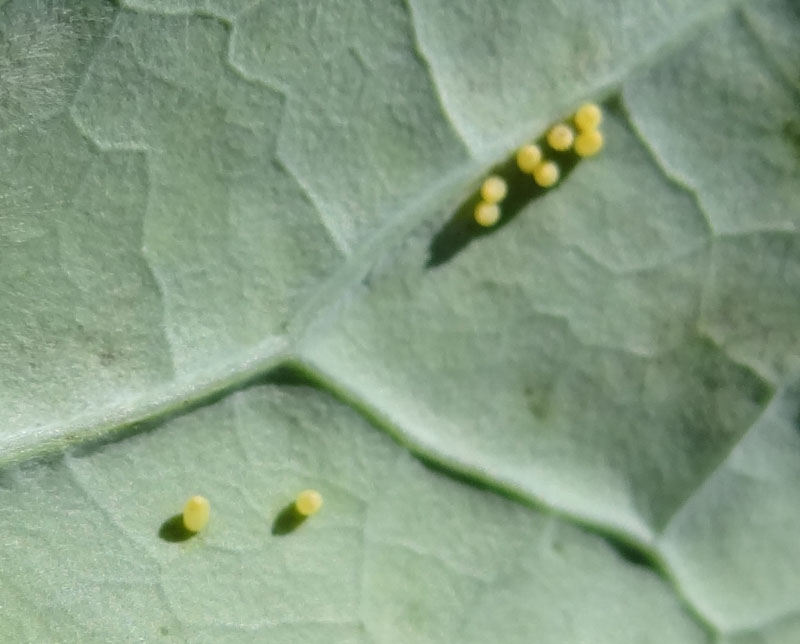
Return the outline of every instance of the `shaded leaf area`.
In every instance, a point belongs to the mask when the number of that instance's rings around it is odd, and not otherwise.
[[[780,391],[772,403],[726,460],[693,495],[662,536],[659,547],[682,583],[685,592],[699,611],[730,631],[752,631],[754,637],[760,631],[798,635],[797,598],[800,593],[800,549],[794,537],[800,529],[800,517],[787,509],[796,502],[800,481],[800,383],[800,379]],[[783,641],[777,635],[765,635],[765,642]]]
[[[707,218],[714,237],[712,260],[699,326],[741,362],[751,365],[775,382],[800,368],[800,334],[796,322],[800,317],[800,300],[796,296],[800,282],[800,208],[797,201],[800,158],[795,139],[785,134],[787,124],[797,121],[800,90],[797,82],[790,82],[775,58],[786,52],[787,43],[767,39],[771,33],[781,34],[790,24],[797,33],[800,23],[796,2],[772,1],[729,14],[695,42],[630,81],[623,92],[634,124],[666,173],[693,193]],[[800,44],[794,39],[795,59],[800,53]],[[675,122],[680,123],[681,135],[674,135]]]
[[[704,635],[676,599],[669,586],[648,568],[631,564],[605,543],[557,518],[455,481],[422,465],[357,414],[323,392],[300,386],[265,384],[255,386],[173,420],[157,429],[82,453],[5,470],[0,492],[3,521],[0,596],[6,609],[5,635],[13,641],[118,641],[133,638],[161,641],[244,642],[267,637],[271,642],[485,641],[492,636],[506,642],[559,642],[596,637],[631,644],[645,641],[656,627],[661,642],[706,642]],[[210,524],[185,542],[156,538],[159,527],[195,491],[208,495],[212,507]],[[291,534],[273,536],[272,522],[299,490],[313,485],[324,495],[325,507]],[[27,611],[37,605],[35,620]]]
[[[57,92],[65,98],[43,117],[33,111],[24,127],[0,110],[0,132],[3,136],[0,247],[1,322],[0,401],[8,413],[0,439],[11,446],[64,436],[67,417],[74,426],[109,423],[105,415],[134,417],[161,397],[185,397],[203,381],[221,381],[257,356],[267,361],[302,309],[328,290],[324,283],[366,238],[387,224],[402,204],[422,189],[429,175],[466,163],[466,153],[438,103],[426,69],[414,52],[410,17],[400,1],[366,15],[344,2],[322,6],[319,29],[310,34],[303,25],[318,10],[291,3],[276,9],[262,3],[232,23],[205,15],[169,15],[123,9],[91,17],[53,0],[32,13],[28,2],[7,2],[1,7],[12,45],[26,48],[17,58],[76,57],[56,77],[2,74],[0,96],[29,95],[28,82],[42,82],[41,94]],[[295,62],[289,65],[268,29],[287,31]],[[91,33],[72,36],[74,24]],[[313,52],[327,45],[324,58]]]
[[[350,396],[430,457],[498,486],[652,543],[665,557],[677,583],[699,612],[722,630],[759,630],[797,609],[794,531],[792,501],[798,491],[795,463],[772,473],[766,489],[756,480],[744,480],[739,494],[708,500],[706,484],[729,472],[743,447],[759,435],[777,384],[780,391],[798,370],[800,265],[797,165],[792,139],[782,136],[783,123],[797,116],[796,88],[777,67],[763,30],[798,17],[791,3],[773,2],[726,14],[658,62],[623,83],[622,111],[607,117],[607,147],[599,158],[580,164],[560,188],[530,202],[508,226],[473,243],[460,255],[432,270],[425,268],[431,228],[423,228],[371,274],[368,284],[343,306],[340,323],[325,339],[311,337],[304,352],[309,369],[323,373],[323,381]],[[765,460],[759,453],[794,452],[795,419],[783,435],[771,434],[744,459]]]
[[[621,114],[606,115],[607,148],[600,157],[580,163],[560,188],[530,202],[507,227],[485,236],[440,268],[427,268],[428,227],[407,239],[400,250],[370,274],[369,284],[342,306],[338,326],[310,335],[305,353],[311,370],[320,370],[331,387],[339,387],[393,424],[398,432],[433,458],[477,472],[552,505],[650,541],[669,521],[673,513],[739,441],[769,401],[773,388],[753,369],[739,363],[697,328],[707,293],[704,286],[714,256],[715,242],[692,196],[665,176]]]
[[[15,0],[2,5],[7,65],[18,71],[0,74],[0,127],[6,152],[0,160],[0,289],[4,294],[0,311],[0,400],[8,418],[0,430],[0,445],[20,452],[68,436],[107,431],[230,380],[254,362],[268,367],[311,319],[322,318],[387,250],[394,235],[467,197],[476,179],[524,137],[533,137],[613,78],[622,78],[642,55],[706,16],[684,0],[671,0],[672,12],[630,0],[618,0],[614,12],[598,11],[593,3],[575,2],[565,9],[514,2],[497,11],[476,0],[449,12],[437,2],[413,3],[391,0],[315,4],[139,0],[110,5]],[[558,69],[528,64],[546,51],[557,52]],[[484,93],[468,90],[490,82],[503,84]],[[623,36],[616,14],[629,16]],[[479,121],[486,135],[472,136]]]
[[[780,618],[771,623],[763,625],[761,628],[743,632],[722,640],[726,644],[791,644],[796,641],[800,632],[800,622],[796,615],[793,615]]]

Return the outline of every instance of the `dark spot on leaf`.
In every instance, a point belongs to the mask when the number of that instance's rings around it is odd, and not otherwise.
[[[552,397],[554,386],[552,382],[532,385],[528,385],[523,388],[523,394],[528,408],[537,419],[544,420],[550,415],[552,408]]]
[[[314,386],[307,376],[292,366],[288,365],[279,367],[270,372],[264,379],[266,383],[289,387],[294,386]]]
[[[13,489],[14,479],[9,471],[0,471],[0,489],[11,490]]]
[[[306,521],[307,517],[297,512],[294,501],[281,510],[274,521],[272,527],[272,534],[275,536],[283,536],[292,532],[302,525]]]
[[[167,519],[159,528],[158,535],[162,540],[173,543],[186,541],[197,534],[190,531],[184,526],[181,514],[176,514]]]
[[[792,419],[794,428],[800,433],[800,405],[793,410],[793,417]]]
[[[618,555],[623,560],[633,565],[651,569],[656,574],[661,577],[665,576],[661,566],[655,558],[645,550],[629,542],[614,535],[601,535],[607,543]]]
[[[719,374],[713,371],[705,371],[700,374],[701,381],[704,389],[712,392],[718,390],[722,385],[720,379]]]
[[[796,157],[800,158],[800,119],[789,119],[783,123],[782,130],[782,134],[793,148]]]

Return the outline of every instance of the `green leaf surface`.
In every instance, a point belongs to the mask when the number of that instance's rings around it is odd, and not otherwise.
[[[324,2],[133,0],[121,2],[0,1],[0,476],[0,639],[16,642],[113,642],[572,643],[789,644],[800,640],[800,432],[800,9],[794,0],[754,2],[594,2],[333,0]],[[504,224],[484,235],[456,225],[484,175],[586,99],[603,102],[605,147],[599,156],[579,163],[545,194],[513,180]],[[195,537],[179,540],[169,521],[195,492],[212,500],[211,523]],[[322,491],[325,507],[302,524],[279,529],[287,503],[308,486]]]

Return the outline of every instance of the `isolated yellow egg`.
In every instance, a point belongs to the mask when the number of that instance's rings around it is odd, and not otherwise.
[[[182,517],[183,523],[186,529],[192,532],[197,532],[203,529],[209,521],[210,513],[210,503],[204,496],[197,495],[191,497],[186,503],[184,507]]]
[[[318,491],[309,489],[304,491],[299,494],[295,501],[295,508],[299,514],[306,516],[310,516],[316,513],[322,507],[323,501],[321,494]]]

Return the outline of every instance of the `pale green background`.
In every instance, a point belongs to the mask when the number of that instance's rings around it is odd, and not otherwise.
[[[0,642],[156,642],[618,644],[790,644],[800,641],[800,120],[800,5],[794,0],[742,1],[325,0],[83,1],[16,0],[0,4]],[[436,268],[428,265],[431,241],[492,167],[587,99],[604,103],[606,148],[496,232],[481,236]],[[181,544],[159,539],[159,527],[195,492],[212,500],[208,530]],[[289,535],[272,536],[271,523],[296,492],[311,485],[324,493],[324,510]]]

